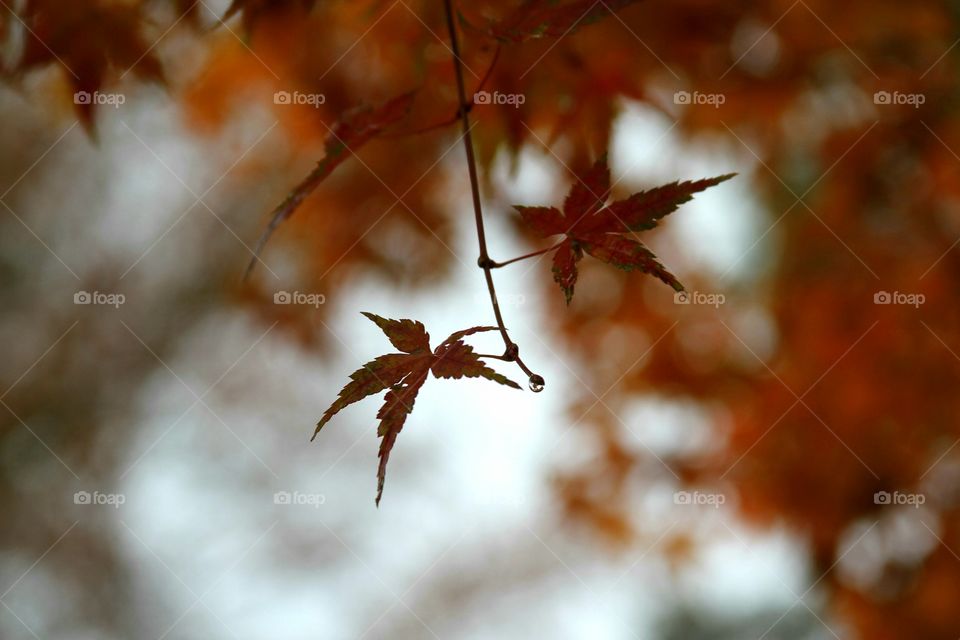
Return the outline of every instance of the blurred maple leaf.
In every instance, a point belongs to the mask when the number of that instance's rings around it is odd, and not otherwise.
[[[318,422],[313,439],[334,415],[347,406],[389,388],[377,417],[380,421],[378,436],[382,438],[379,453],[378,484],[376,502],[378,506],[383,491],[387,462],[395,441],[414,405],[417,394],[431,371],[436,378],[471,378],[482,377],[519,390],[519,385],[485,365],[478,354],[461,339],[475,333],[496,330],[496,327],[478,326],[453,333],[434,350],[430,351],[429,336],[422,323],[408,319],[394,320],[363,312],[365,316],[378,325],[401,353],[384,354],[365,364],[350,376],[351,380],[339,393],[337,398]]]
[[[604,155],[593,166],[582,179],[576,182],[565,199],[562,212],[554,207],[515,206],[525,223],[542,236],[547,237],[563,234],[567,237],[554,248],[553,267],[554,280],[561,286],[569,305],[578,275],[577,264],[585,251],[595,258],[627,271],[638,270],[656,277],[678,291],[684,290],[682,284],[659,262],[654,254],[641,243],[629,238],[624,234],[655,228],[660,219],[676,210],[679,205],[692,199],[692,194],[718,184],[735,176],[731,174],[695,181],[675,182],[635,194],[604,207],[611,191],[609,167]]]
[[[74,104],[78,115],[88,131],[92,129],[95,101],[81,95],[99,92],[108,74],[131,71],[143,78],[163,82],[164,76],[160,62],[153,54],[151,44],[147,42],[142,33],[143,19],[140,5],[84,1],[62,2],[55,0],[28,0],[17,14],[26,28],[23,53],[13,70],[21,73],[53,63],[60,65],[67,73],[75,94]]]
[[[408,113],[413,100],[414,92],[408,92],[376,107],[365,105],[347,112],[331,129],[325,143],[325,156],[308,176],[302,180],[273,212],[267,227],[258,240],[247,268],[246,275],[253,269],[263,247],[277,227],[290,216],[308,195],[340,164],[348,157],[348,153],[356,153],[357,149],[377,135],[387,126],[395,122]]]
[[[245,31],[249,33],[258,19],[268,13],[281,11],[293,5],[300,5],[306,12],[311,12],[317,0],[233,0],[223,17],[224,22],[238,13],[242,13],[242,21]]]

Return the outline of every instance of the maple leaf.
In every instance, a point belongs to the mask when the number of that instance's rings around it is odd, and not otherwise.
[[[376,107],[365,105],[348,111],[340,120],[335,123],[325,141],[325,156],[315,167],[272,212],[270,221],[254,247],[253,254],[245,273],[245,279],[254,267],[261,251],[272,234],[281,223],[289,218],[306,197],[340,164],[363,145],[376,136],[386,127],[406,115],[412,104],[415,92],[407,92]]]
[[[131,71],[143,78],[163,82],[164,76],[160,63],[153,53],[153,47],[144,37],[142,32],[143,20],[141,7],[135,3],[106,3],[86,1],[64,2],[57,0],[28,0],[17,14],[25,27],[23,52],[14,69],[18,74],[51,64],[58,64],[64,69],[75,93],[75,110],[89,133],[93,131],[93,110],[95,103],[90,96],[99,91],[109,74]]]
[[[515,206],[525,223],[543,237],[565,234],[565,238],[555,249],[552,269],[555,280],[560,286],[569,305],[578,275],[577,264],[585,252],[595,258],[625,270],[638,270],[656,277],[679,292],[683,290],[682,284],[659,262],[654,254],[641,243],[627,236],[656,227],[660,219],[676,210],[679,205],[691,200],[694,194],[731,178],[735,173],[695,181],[675,182],[634,194],[605,206],[610,194],[610,172],[604,155],[593,166],[571,189],[564,202],[563,211],[550,207]]]
[[[384,318],[369,312],[362,313],[376,324],[386,335],[395,348],[402,352],[382,355],[367,363],[350,375],[351,381],[341,389],[337,398],[324,413],[317,425],[312,440],[332,417],[345,407],[372,395],[388,390],[377,416],[380,421],[377,434],[381,439],[379,451],[378,482],[376,501],[378,506],[382,496],[388,460],[396,439],[413,408],[418,392],[431,372],[436,378],[454,379],[482,377],[504,385],[519,389],[519,385],[488,367],[462,338],[474,334],[498,329],[490,326],[478,326],[453,333],[431,352],[428,335],[423,323],[407,319],[396,320]]]
[[[502,43],[520,43],[530,39],[545,37],[563,37],[579,28],[596,22],[617,11],[639,0],[578,0],[561,5],[555,0],[526,0],[512,15],[487,27],[487,33]]]

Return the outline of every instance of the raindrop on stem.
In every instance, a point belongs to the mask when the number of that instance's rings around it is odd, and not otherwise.
[[[529,377],[529,387],[532,392],[537,393],[541,392],[545,386],[545,382],[543,378],[536,374],[534,374]]]

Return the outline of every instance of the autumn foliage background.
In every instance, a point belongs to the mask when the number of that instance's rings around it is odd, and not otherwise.
[[[723,304],[677,304],[673,290],[652,278],[585,261],[569,308],[545,261],[526,261],[495,272],[510,333],[548,386],[537,396],[478,381],[456,381],[420,397],[394,452],[384,503],[375,510],[375,406],[353,406],[308,445],[313,426],[352,370],[383,351],[384,337],[359,312],[423,320],[436,336],[492,321],[476,253],[469,187],[458,125],[430,128],[453,117],[458,107],[442,2],[254,1],[228,3],[4,0],[0,16],[6,73],[0,93],[0,300],[4,354],[0,368],[0,500],[5,512],[0,561],[0,636],[5,638],[328,637],[956,638],[960,635],[960,456],[956,391],[960,375],[960,252],[958,16],[951,3],[637,1],[567,35],[502,46],[465,25],[461,34],[468,89],[492,69],[485,90],[524,97],[522,104],[475,105],[471,114],[493,257],[501,261],[548,245],[522,226],[512,204],[559,205],[569,186],[608,151],[617,197],[674,180],[739,173],[673,214],[644,238],[691,292],[724,296]],[[322,155],[329,129],[348,108],[381,102],[416,89],[409,115],[339,166],[274,235],[249,281],[240,277],[271,211]],[[459,6],[472,26],[507,16],[521,3],[476,1]],[[73,304],[78,290],[124,293],[120,307]],[[75,504],[78,490],[126,496],[122,507]],[[324,294],[318,306],[274,304],[279,290]],[[324,496],[320,506],[277,505],[274,494],[285,491]],[[75,105],[77,90],[125,96],[121,105]],[[320,105],[276,104],[280,91],[324,96]],[[682,504],[682,493],[722,497],[722,504]],[[877,492],[914,497],[911,504],[878,504]],[[884,292],[924,302],[884,305]]]

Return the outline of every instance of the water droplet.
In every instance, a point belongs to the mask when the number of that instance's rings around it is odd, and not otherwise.
[[[532,374],[529,379],[529,388],[532,392],[537,393],[541,392],[545,386],[545,382],[543,378],[536,374]]]

